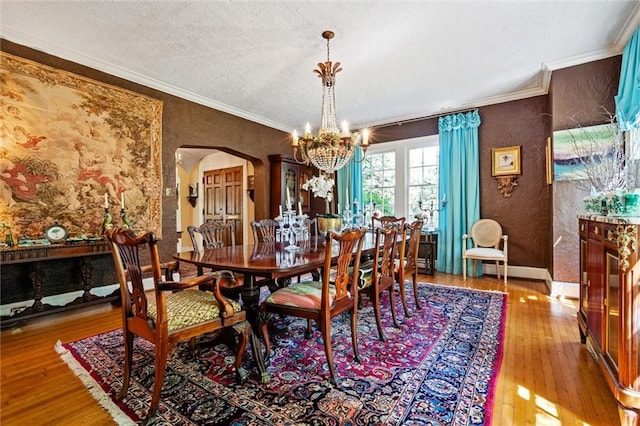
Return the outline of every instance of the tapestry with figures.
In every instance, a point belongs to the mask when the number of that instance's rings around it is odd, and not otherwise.
[[[4,53],[0,53],[0,73],[2,84],[0,103],[0,229],[21,241],[43,238],[47,229],[54,224],[63,225],[70,239],[99,238],[105,226],[121,225],[123,220],[128,220],[134,229],[152,229],[161,235],[161,151],[162,105],[161,101]]]

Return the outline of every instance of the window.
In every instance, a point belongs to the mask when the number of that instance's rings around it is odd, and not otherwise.
[[[420,205],[424,209],[428,208],[432,211],[438,207],[438,164],[439,146],[429,146],[427,147],[412,148],[408,150],[409,177],[408,184],[408,207],[409,215],[413,218],[420,210]],[[433,221],[437,224],[437,211],[434,211]]]
[[[375,209],[385,215],[405,216],[409,223],[419,211],[419,200],[424,208],[429,208],[432,201],[436,210],[438,206],[438,160],[439,156],[438,135],[413,139],[379,144],[370,146],[362,166],[364,207],[367,214],[366,222],[375,202]],[[437,210],[432,217],[437,225]]]
[[[362,169],[363,177],[363,194],[365,206],[370,206],[371,208],[381,212],[385,215],[393,215],[395,202],[396,174],[395,153],[391,151],[374,154],[368,154],[365,159]]]

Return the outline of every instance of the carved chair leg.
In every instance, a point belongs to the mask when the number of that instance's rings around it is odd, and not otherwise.
[[[149,424],[153,419],[158,406],[161,392],[165,375],[167,359],[170,348],[166,344],[156,343],[155,348],[155,364],[154,366],[155,370],[154,385],[151,402],[147,416],[145,420],[145,424]]]
[[[117,400],[122,400],[127,396],[130,379],[132,363],[133,356],[133,352],[134,334],[129,332],[125,331],[124,342],[125,357],[124,358],[124,372],[123,383],[122,387],[120,391],[116,397]]]
[[[403,307],[404,313],[406,318],[410,318],[412,315],[409,311],[406,299],[405,285],[405,281],[404,278],[400,280],[399,281],[399,290],[401,301]]]
[[[422,307],[419,301],[418,281],[417,276],[417,271],[412,274],[414,296],[416,308],[416,309],[421,311]]]
[[[394,287],[395,286],[391,285],[388,290],[390,301],[390,306],[393,322],[395,328],[400,328],[400,324],[397,320],[395,309],[395,294]]]
[[[354,358],[358,363],[362,362],[359,354],[358,345],[357,322],[357,312],[355,309],[350,312],[351,328],[352,346],[354,354]]]
[[[330,373],[331,383],[335,385],[335,386],[339,386],[340,381],[336,373],[333,358],[331,338],[331,319],[327,320],[323,318],[321,321],[321,331],[324,342],[325,352]]]
[[[380,310],[380,298],[379,291],[375,288],[371,288],[372,301],[373,305],[376,322],[379,334],[379,340],[383,342],[386,340],[383,333],[381,321]]]
[[[311,319],[307,319],[307,327],[304,335],[305,339],[311,339],[313,334],[313,331]]]

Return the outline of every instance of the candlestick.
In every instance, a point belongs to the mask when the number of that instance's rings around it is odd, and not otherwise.
[[[281,217],[283,216],[283,212],[282,205],[277,206],[279,207],[279,216]]]
[[[302,215],[302,207],[301,202],[298,202],[298,215]]]
[[[104,195],[104,202],[105,200],[104,205],[105,209],[108,209],[109,206],[108,201],[108,195],[106,192]]]
[[[286,195],[287,206],[290,206],[291,205],[290,194],[289,187],[287,187],[287,191]]]
[[[349,204],[349,195],[348,188],[346,188],[345,191],[346,191],[345,202],[348,207]]]
[[[124,209],[125,208],[124,193],[121,193],[121,209]]]

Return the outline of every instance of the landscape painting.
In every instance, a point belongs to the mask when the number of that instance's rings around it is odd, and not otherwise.
[[[594,158],[605,156],[614,149],[614,135],[610,124],[603,124],[594,126],[556,131],[553,134],[553,172],[555,181],[574,180],[583,180],[588,178],[583,161],[593,157]]]

